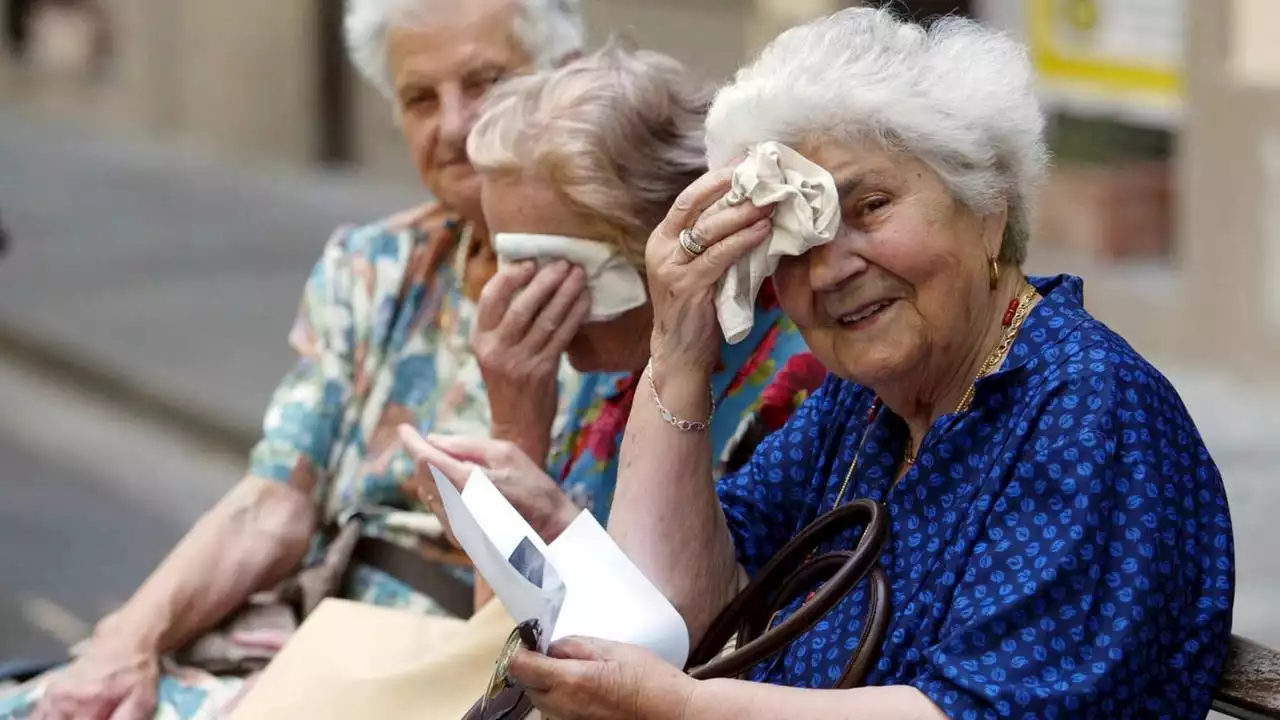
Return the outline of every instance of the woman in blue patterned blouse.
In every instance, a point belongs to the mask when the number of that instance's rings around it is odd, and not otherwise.
[[[610,533],[683,614],[695,644],[743,583],[818,515],[859,497],[884,503],[889,527],[881,561],[891,585],[892,618],[864,688],[830,691],[859,641],[868,597],[858,590],[778,656],[739,680],[696,681],[637,648],[588,640],[562,641],[546,656],[521,651],[510,668],[545,715],[561,718],[1193,718],[1207,715],[1229,639],[1234,580],[1231,526],[1222,481],[1189,415],[1168,381],[1126,342],[1084,310],[1079,278],[1025,278],[1029,204],[1046,165],[1042,121],[1025,52],[1016,42],[965,20],[946,18],[927,31],[878,10],[851,9],[785,33],[719,93],[708,119],[707,138],[711,167],[721,167],[764,139],[786,142],[832,173],[839,191],[843,223],[833,242],[783,262],[774,278],[780,302],[831,375],[782,429],[765,440],[744,469],[714,483],[707,436],[670,425],[654,402],[636,402],[628,424]],[[663,406],[681,418],[705,416],[715,334],[714,289],[724,270],[762,240],[768,209],[715,202],[726,194],[730,171],[713,171],[686,190],[649,242],[649,275],[655,303],[652,373]],[[677,236],[689,227],[708,250],[698,257],[685,253]],[[858,538],[851,530],[830,545],[848,550]]]

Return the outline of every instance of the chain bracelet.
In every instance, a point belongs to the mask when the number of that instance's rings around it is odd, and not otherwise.
[[[683,432],[702,432],[708,429],[716,407],[713,389],[709,391],[710,401],[710,410],[706,422],[692,421],[679,418],[670,412],[663,404],[657,391],[653,375],[652,361],[644,368],[651,397],[663,420],[673,427]]]

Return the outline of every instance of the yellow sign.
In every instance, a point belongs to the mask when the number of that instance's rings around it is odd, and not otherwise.
[[[1184,83],[1182,69],[1184,0],[1026,0],[1032,58],[1041,83],[1048,88],[1069,88],[1075,96],[1085,95],[1123,104],[1175,106],[1181,101]]]

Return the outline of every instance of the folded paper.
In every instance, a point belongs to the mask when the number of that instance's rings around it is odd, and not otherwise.
[[[735,170],[729,195],[747,199],[758,207],[774,205],[772,236],[728,271],[717,287],[717,316],[726,341],[736,343],[746,338],[753,327],[756,300],[762,283],[775,272],[781,256],[797,256],[834,239],[840,223],[839,203],[833,178],[826,170],[785,145],[770,140],[750,149],[746,158]]]
[[[689,635],[681,616],[616,544],[590,513],[583,511],[555,541],[545,545],[479,469],[473,472],[461,494],[445,476],[431,469],[454,536],[475,563],[476,568],[517,623],[537,618],[550,642],[574,635],[628,643],[649,649],[674,666],[683,667],[689,652]],[[531,546],[544,557],[543,573],[552,572],[559,579],[552,587],[536,588],[512,561],[521,545]]]

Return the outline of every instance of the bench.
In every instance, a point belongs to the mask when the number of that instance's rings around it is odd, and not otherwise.
[[[1214,709],[1231,717],[1247,720],[1280,720],[1280,652],[1240,637],[1233,636],[1223,677],[1214,697]]]
[[[1233,636],[1222,681],[1214,696],[1213,709],[1232,717],[1247,720],[1280,720],[1280,651],[1271,649],[1241,637]],[[4,688],[5,680],[19,683],[53,667],[57,663],[0,664],[0,689]]]

